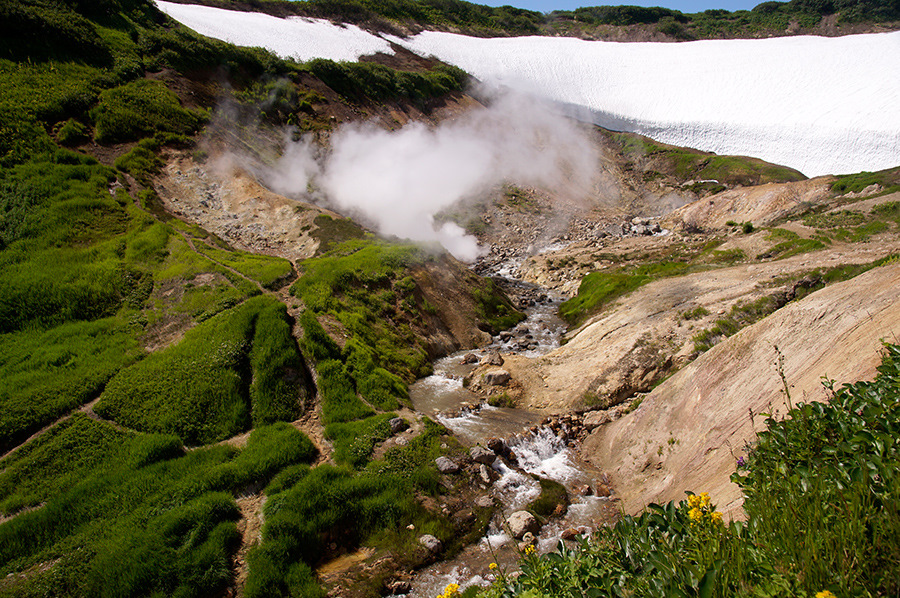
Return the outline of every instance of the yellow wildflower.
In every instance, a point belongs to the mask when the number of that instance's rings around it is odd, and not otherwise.
[[[688,506],[693,509],[700,507],[701,500],[698,495],[689,495],[688,500]]]
[[[719,525],[723,523],[723,518],[721,513],[719,512],[713,512],[710,514],[710,518],[712,522],[713,523]]]
[[[489,569],[492,570],[492,571],[497,569],[498,568],[498,564],[494,562],[493,562],[489,564]]]
[[[449,598],[456,595],[459,589],[459,585],[455,583],[450,583],[452,584],[447,585],[444,591],[443,598]]]
[[[525,555],[529,555],[534,554],[535,550],[535,549],[533,545],[529,545],[525,547],[524,552]]]
[[[698,522],[702,520],[703,515],[702,511],[698,508],[694,507],[695,508],[690,509],[688,513],[690,519],[694,522]]]
[[[836,598],[835,594],[827,590],[825,590],[816,593],[815,598]]]
[[[701,506],[704,507],[709,507],[710,505],[710,497],[708,493],[704,492],[700,495],[701,502]]]

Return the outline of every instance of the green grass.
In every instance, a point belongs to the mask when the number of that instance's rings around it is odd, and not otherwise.
[[[109,382],[95,410],[103,416],[137,430],[175,434],[187,444],[198,445],[221,440],[250,428],[251,423],[266,423],[279,419],[294,419],[300,414],[305,388],[302,363],[286,322],[284,306],[267,297],[258,297],[217,315],[187,332],[182,341],[122,371]]]
[[[212,247],[204,243],[195,243],[196,249],[201,253],[220,263],[225,265],[258,282],[266,288],[274,288],[291,277],[293,270],[289,261],[283,258],[238,251],[230,251]]]
[[[849,193],[858,193],[867,187],[878,184],[884,189],[880,194],[886,194],[900,191],[900,167],[896,167],[873,173],[871,172],[863,172],[841,176],[832,184],[831,189],[835,194],[843,195]]]
[[[396,413],[385,413],[357,421],[344,423],[333,423],[326,426],[325,437],[332,441],[334,448],[333,456],[337,463],[348,465],[356,469],[363,467],[369,462],[374,446],[390,437],[390,427],[388,422],[396,417]]]
[[[688,149],[663,145],[645,137],[626,133],[612,133],[612,139],[618,143],[624,155],[634,160],[651,158],[657,162],[654,168],[682,181],[693,180],[717,180],[720,184],[737,185],[756,185],[771,182],[786,182],[806,179],[800,172],[786,167],[768,163],[758,159],[739,156],[721,156]],[[694,191],[707,189],[700,184]],[[715,192],[723,189],[712,187],[708,189]]]
[[[120,435],[107,424],[80,416],[26,453],[14,457],[0,479],[4,503],[23,497],[46,502],[40,509],[23,513],[0,526],[0,570],[4,573],[23,571],[52,560],[56,566],[30,570],[28,575],[10,577],[0,588],[0,596],[35,596],[63,591],[68,596],[170,595],[197,596],[223,591],[231,580],[230,563],[241,541],[234,522],[241,516],[232,495],[254,484],[264,483],[288,466],[312,461],[316,450],[304,435],[285,423],[255,430],[242,451],[226,445],[184,452],[172,438],[153,435]],[[116,444],[114,450],[102,451],[105,445]],[[34,478],[42,480],[40,488],[34,488]]]
[[[95,124],[95,139],[102,143],[136,140],[159,133],[172,133],[184,135],[195,133],[205,121],[206,115],[205,111],[187,110],[182,108],[178,97],[161,82],[143,79],[101,92],[97,106],[90,111]]]
[[[859,382],[834,391],[829,403],[797,404],[781,420],[770,417],[732,476],[745,495],[743,506],[747,520],[723,524],[710,497],[689,495],[687,500],[649,506],[640,516],[625,516],[614,527],[600,527],[590,540],[582,540],[574,549],[563,546],[550,555],[526,555],[520,563],[522,572],[517,578],[502,572],[492,586],[477,594],[486,598],[505,596],[706,596],[710,597],[815,596],[827,591],[836,596],[889,596],[900,592],[900,549],[895,541],[900,529],[900,444],[896,441],[900,411],[900,347],[887,344],[876,380]]]
[[[777,259],[781,259],[796,255],[813,251],[824,248],[825,244],[821,241],[817,239],[809,239],[801,237],[798,234],[786,229],[775,228],[770,230],[766,238],[769,241],[776,241],[783,239],[771,247],[766,251],[756,256],[756,260]]]
[[[685,273],[689,266],[681,262],[661,262],[608,272],[591,272],[583,278],[576,296],[561,304],[559,310],[559,315],[571,325],[577,325],[593,314],[601,311],[615,300],[656,279]]]

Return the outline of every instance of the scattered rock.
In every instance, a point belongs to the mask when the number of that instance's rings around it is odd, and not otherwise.
[[[397,595],[404,595],[409,594],[412,590],[412,584],[408,581],[400,580],[396,580],[386,585],[386,588],[390,594]]]
[[[459,472],[459,465],[450,459],[444,456],[440,456],[435,461],[436,465],[439,471],[444,474],[451,474]]]
[[[501,369],[497,369],[486,372],[483,376],[484,383],[490,386],[498,386],[506,384],[510,380],[511,376],[506,370]]]
[[[473,353],[468,353],[463,357],[462,364],[473,364],[478,363],[479,359],[477,355]]]
[[[407,425],[406,421],[402,418],[398,417],[390,420],[389,421],[390,430],[392,435],[396,434],[406,429]]]
[[[485,465],[492,465],[496,458],[495,453],[481,446],[475,446],[470,449],[469,454],[474,461]]]
[[[540,524],[532,514],[527,511],[517,511],[510,515],[507,521],[510,531],[514,538],[518,539],[522,539],[527,532],[536,533],[540,530]]]
[[[479,475],[481,479],[484,483],[489,485],[494,481],[494,477],[492,474],[493,470],[484,464],[480,464],[479,469]]]
[[[432,535],[428,534],[419,537],[419,543],[427,549],[431,553],[436,553],[440,552],[442,548],[442,544],[439,539]]]
[[[484,495],[476,499],[475,505],[480,508],[490,508],[494,506],[494,499],[489,495]]]
[[[481,360],[479,364],[482,365],[486,365],[501,366],[504,364],[504,360],[498,351],[491,351],[485,356]]]

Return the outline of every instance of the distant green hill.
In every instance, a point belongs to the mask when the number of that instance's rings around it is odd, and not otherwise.
[[[490,7],[461,0],[300,0],[171,0],[176,2],[267,13],[279,16],[295,15],[324,18],[397,33],[410,30],[429,29],[460,31],[476,35],[544,35],[603,36],[599,28],[643,28],[680,40],[784,35],[789,27],[796,33],[814,30],[826,19],[834,17],[836,26],[895,23],[900,20],[900,0],[792,0],[788,2],[766,1],[749,10],[731,11],[717,9],[691,14],[660,7],[620,6],[583,7],[570,11],[554,11],[547,14],[508,6]]]

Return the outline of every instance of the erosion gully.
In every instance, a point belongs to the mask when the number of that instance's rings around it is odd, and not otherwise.
[[[466,446],[485,445],[490,438],[503,438],[516,456],[519,468],[510,468],[499,459],[493,465],[495,481],[484,485],[486,496],[491,496],[500,507],[502,518],[495,516],[486,535],[452,559],[437,563],[419,572],[413,579],[411,598],[431,598],[442,593],[448,584],[457,582],[462,590],[471,585],[487,585],[494,579],[488,565],[493,562],[507,572],[515,570],[519,554],[518,542],[503,529],[503,523],[510,514],[523,508],[540,495],[540,486],[529,473],[564,484],[569,493],[571,503],[565,515],[544,525],[537,537],[536,549],[540,553],[554,551],[564,531],[574,529],[586,533],[607,521],[614,508],[609,498],[583,495],[578,491],[586,486],[595,487],[600,474],[578,458],[576,446],[540,424],[543,415],[520,409],[492,407],[479,401],[478,397],[464,387],[463,380],[478,364],[465,364],[465,356],[474,351],[463,351],[438,360],[434,365],[434,374],[418,381],[409,389],[414,409],[442,423]],[[492,351],[536,357],[548,353],[558,346],[566,325],[556,314],[562,297],[540,287],[515,279],[516,262],[506,262],[490,267],[490,275],[503,278],[504,286],[513,288],[512,296],[527,297],[526,320],[515,328],[495,338],[492,344],[474,353],[480,357]]]

